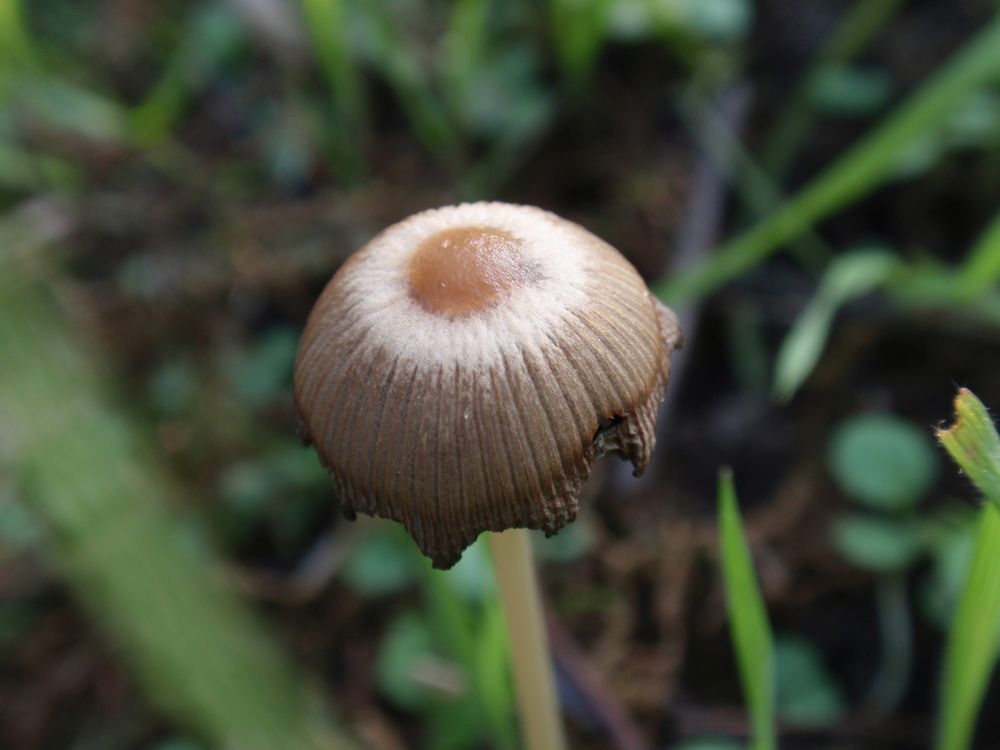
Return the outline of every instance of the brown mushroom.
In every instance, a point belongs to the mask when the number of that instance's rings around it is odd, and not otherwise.
[[[424,211],[386,229],[343,265],[326,287],[311,313],[300,345],[295,371],[295,401],[305,439],[312,443],[333,479],[347,517],[358,511],[400,521],[436,567],[449,568],[482,531],[526,527],[553,534],[576,516],[581,489],[594,461],[611,452],[632,461],[637,475],[647,466],[654,448],[655,417],[669,377],[671,352],[682,340],[675,316],[650,294],[635,268],[611,246],[579,226],[537,208],[496,203],[475,203]]]

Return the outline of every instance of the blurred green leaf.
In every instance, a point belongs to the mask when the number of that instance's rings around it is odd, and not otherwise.
[[[464,101],[475,89],[474,83],[480,73],[489,70],[492,66],[483,64],[483,57],[489,35],[487,34],[491,0],[457,0],[452,5],[445,42],[445,54],[444,58],[445,74],[452,106]]]
[[[360,145],[367,134],[369,117],[362,72],[358,63],[360,56],[352,46],[352,40],[356,38],[350,23],[351,3],[346,0],[300,0],[303,17],[322,72],[330,92],[330,108],[325,110],[324,127],[327,137],[328,150],[339,174],[350,183],[365,175],[366,166]],[[297,149],[302,143],[285,138],[282,142],[284,159],[300,159],[302,155]]]
[[[684,740],[670,745],[670,750],[743,750],[744,746],[740,743],[733,740],[722,738],[707,737]]]
[[[500,748],[516,748],[516,735],[512,709],[504,712],[503,706],[513,707],[513,692],[508,678],[496,682],[500,656],[497,649],[503,649],[503,670],[507,666],[506,630],[494,596],[488,595],[494,585],[489,568],[489,560],[482,535],[463,555],[459,563],[447,571],[433,570],[426,559],[411,546],[411,552],[421,565],[428,621],[432,624],[435,640],[442,653],[461,665],[469,679],[471,690],[463,697],[461,705],[453,705],[449,715],[433,716],[431,736],[443,746],[461,748],[476,739],[489,741]]]
[[[296,329],[289,327],[277,327],[263,334],[246,349],[233,355],[228,365],[229,376],[240,395],[253,405],[262,405],[275,397],[290,386],[299,335]]]
[[[549,0],[550,18],[553,40],[560,66],[572,85],[579,89],[589,76],[608,32],[609,13],[613,3],[609,0]]]
[[[306,28],[310,35],[323,72],[335,102],[338,115],[348,120],[355,128],[361,125],[365,118],[365,106],[361,76],[356,63],[356,56],[350,46],[350,37],[347,20],[346,0],[300,0]]]
[[[38,54],[24,18],[22,6],[27,0],[4,0],[0,5],[0,100],[4,92],[7,77],[18,70],[34,66],[37,62]]]
[[[970,299],[987,292],[994,288],[1000,280],[1000,213],[997,213],[987,228],[975,243],[958,272],[956,282],[959,288],[958,293],[962,298]]]
[[[947,125],[943,137],[952,146],[969,146],[989,144],[996,144],[1000,138],[1000,94],[992,90],[985,90],[972,97],[962,106],[957,108]]]
[[[0,252],[0,349],[9,355],[0,369],[0,414],[14,441],[0,441],[0,458],[11,471],[28,508],[43,522],[60,570],[90,614],[114,640],[149,697],[175,720],[190,726],[216,746],[269,750],[277,747],[330,748],[351,745],[333,729],[326,714],[251,613],[214,575],[215,563],[204,547],[193,555],[185,545],[183,527],[168,509],[175,502],[176,484],[152,458],[139,430],[105,395],[101,373],[64,322],[61,307],[52,299],[50,286],[25,279],[19,262]]]
[[[21,639],[37,625],[38,618],[35,607],[27,601],[16,598],[0,601],[0,654],[12,647],[16,646]]]
[[[329,477],[312,453],[290,439],[255,457],[235,462],[226,467],[221,476],[219,490],[222,501],[217,520],[224,538],[233,546],[246,541],[264,519],[270,522],[278,543],[293,543],[301,538],[322,508],[316,502],[325,502],[328,494]]]
[[[363,536],[354,546],[342,570],[342,576],[346,584],[359,593],[369,596],[381,596],[399,591],[413,584],[420,574],[419,569],[415,566],[412,553],[405,545],[410,542],[401,533],[391,529],[379,530]]]
[[[150,396],[154,406],[161,414],[175,416],[187,411],[192,407],[198,387],[198,375],[193,365],[183,358],[175,357],[164,362],[155,372],[149,384]]]
[[[884,511],[900,511],[913,507],[926,493],[935,481],[938,469],[937,456],[925,433],[911,424],[890,415],[866,414],[846,419],[837,429],[831,441],[828,454],[828,465],[833,476],[844,492],[863,505]]]
[[[850,515],[837,520],[833,527],[833,541],[838,550],[847,560],[860,567],[879,572],[888,572],[906,568],[922,551],[921,539],[911,526],[893,520],[857,515]]]
[[[204,750],[204,746],[190,739],[184,738],[173,737],[168,739],[160,741],[151,746],[150,750]]]
[[[775,701],[775,671],[773,642],[769,623],[740,517],[731,472],[722,471],[719,478],[718,505],[722,569],[725,581],[727,608],[730,620],[733,646],[735,651],[745,698],[749,706],[753,750],[771,750],[776,746],[774,721]]]
[[[930,574],[923,582],[920,594],[921,612],[930,621],[945,630],[950,623],[964,583],[972,553],[974,537],[974,528],[972,524],[962,524],[956,527],[948,529],[949,533],[932,543],[929,549],[934,563]]]
[[[13,489],[4,485],[4,481],[0,477],[0,553],[9,550],[20,550],[39,542],[42,537],[42,529],[36,518],[32,515],[24,505],[15,501]]]
[[[955,109],[939,131],[927,134],[907,146],[895,171],[900,178],[913,178],[927,172],[951,151],[958,149],[994,147],[1000,140],[1000,96],[992,92],[978,92]]]
[[[489,722],[497,746],[503,748],[516,748],[518,743],[518,734],[515,720],[514,689],[511,680],[509,651],[506,624],[499,598],[494,596],[484,601],[484,611],[477,639],[479,645],[474,676]]]
[[[832,114],[844,116],[857,116],[871,114],[887,104],[892,93],[892,83],[885,71],[878,69],[871,69],[839,64],[825,65],[818,70],[810,84],[810,95],[816,108]]]
[[[475,710],[468,710],[468,704],[439,705],[430,710],[426,743],[427,747],[436,750],[465,750],[482,746],[487,743],[500,746],[498,738],[491,735],[481,716]]]
[[[575,522],[566,526],[553,536],[547,538],[542,531],[532,532],[532,548],[538,558],[549,562],[564,563],[569,563],[579,559],[587,554],[593,544],[593,533],[585,519],[578,518]]]
[[[549,119],[553,110],[553,103],[548,91],[539,84],[539,62],[532,49],[524,45],[514,45],[491,54],[480,69],[469,72],[470,83],[464,94],[456,103],[464,125],[479,137],[493,141],[502,137],[509,139],[514,135],[523,138]],[[516,134],[509,133],[512,128],[518,130]]]
[[[243,26],[233,10],[222,4],[207,4],[197,6],[183,28],[184,32],[161,76],[142,102],[130,112],[129,125],[131,133],[140,143],[155,144],[166,138],[190,105],[195,96],[202,91],[225,62],[237,52],[244,40]]]
[[[850,252],[835,259],[826,270],[816,295],[803,311],[782,343],[776,362],[774,392],[781,401],[790,399],[816,366],[827,340],[834,316],[839,308],[850,300],[867,294],[885,281],[897,265],[896,259],[889,253],[879,249],[864,249]]]
[[[678,24],[681,29],[694,36],[717,43],[736,41],[744,37],[749,30],[753,17],[753,6],[749,0],[685,0],[684,2],[666,3],[659,2],[653,4],[662,9],[668,9],[672,7],[681,7]]]
[[[434,639],[427,624],[418,613],[407,611],[394,618],[383,638],[376,661],[376,677],[379,689],[387,698],[400,707],[415,710],[425,705],[430,698],[427,687],[414,679],[414,669],[434,656],[433,645]]]
[[[800,637],[787,635],[777,637],[775,644],[775,661],[778,715],[785,720],[799,725],[817,725],[835,723],[842,717],[846,709],[842,693],[824,665],[820,652],[812,642]]]
[[[429,68],[408,34],[405,19],[394,13],[394,9],[379,3],[368,3],[358,7],[358,35],[365,53],[393,90],[408,118],[416,136],[428,151],[442,157],[452,156],[460,143],[459,135],[449,114],[435,89]]]
[[[61,159],[6,145],[0,140],[0,186],[16,190],[42,189],[49,187],[64,190],[70,190],[78,185],[78,174],[71,164]]]
[[[744,37],[750,27],[753,16],[753,5],[747,0],[676,0],[669,2],[654,0],[618,0],[611,4],[608,22],[610,33],[618,39],[632,41],[642,40],[654,35],[679,36],[697,41],[721,43],[732,42]]]
[[[13,105],[23,118],[34,127],[54,130],[96,141],[122,143],[128,139],[128,123],[126,110],[117,102],[101,94],[78,86],[65,79],[38,75],[20,77],[11,94]]]
[[[495,588],[490,559],[483,537],[481,535],[462,555],[461,559],[451,568],[438,574],[444,576],[454,591],[465,600],[472,602],[479,602],[493,595]]]

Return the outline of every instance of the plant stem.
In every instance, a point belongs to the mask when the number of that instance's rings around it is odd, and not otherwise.
[[[508,631],[525,750],[565,750],[566,742],[558,705],[547,638],[544,626],[540,593],[533,563],[528,532],[524,529],[513,529],[500,533],[489,534],[495,570]]]

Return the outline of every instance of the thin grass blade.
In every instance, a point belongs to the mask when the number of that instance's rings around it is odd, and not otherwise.
[[[985,407],[971,391],[962,388],[955,400],[956,421],[950,428],[937,430],[938,439],[957,463],[990,501],[980,512],[972,558],[950,630],[945,660],[941,712],[936,747],[940,750],[964,750],[970,746],[977,716],[1000,649],[1000,440]]]
[[[304,685],[249,610],[219,582],[217,563],[169,510],[177,492],[172,480],[152,456],[136,424],[118,410],[105,393],[100,370],[80,345],[47,287],[39,281],[39,253],[21,252],[32,260],[18,261],[18,247],[0,250],[0,349],[5,355],[0,380],[0,466],[8,470],[33,516],[47,529],[50,548],[67,582],[125,659],[150,698],[176,722],[191,728],[213,748],[332,750],[349,746],[328,722],[322,700]]]
[[[722,567],[734,649],[739,667],[744,696],[749,706],[753,750],[773,750],[776,745],[774,716],[775,708],[775,684],[773,639],[739,512],[731,472],[725,470],[720,473],[718,499]]]

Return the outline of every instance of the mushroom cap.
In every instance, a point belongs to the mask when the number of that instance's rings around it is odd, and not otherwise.
[[[594,460],[613,452],[631,461],[638,476],[649,462],[655,442],[655,416],[669,378],[670,353],[682,340],[676,316],[651,295],[635,268],[611,246],[579,226],[538,208],[497,203],[474,203],[428,210],[389,227],[344,263],[325,288],[310,315],[298,351],[294,381],[295,402],[304,439],[312,443],[332,477],[347,518],[359,512],[400,521],[436,567],[449,568],[482,531],[528,526],[553,534],[576,517],[581,490]]]

